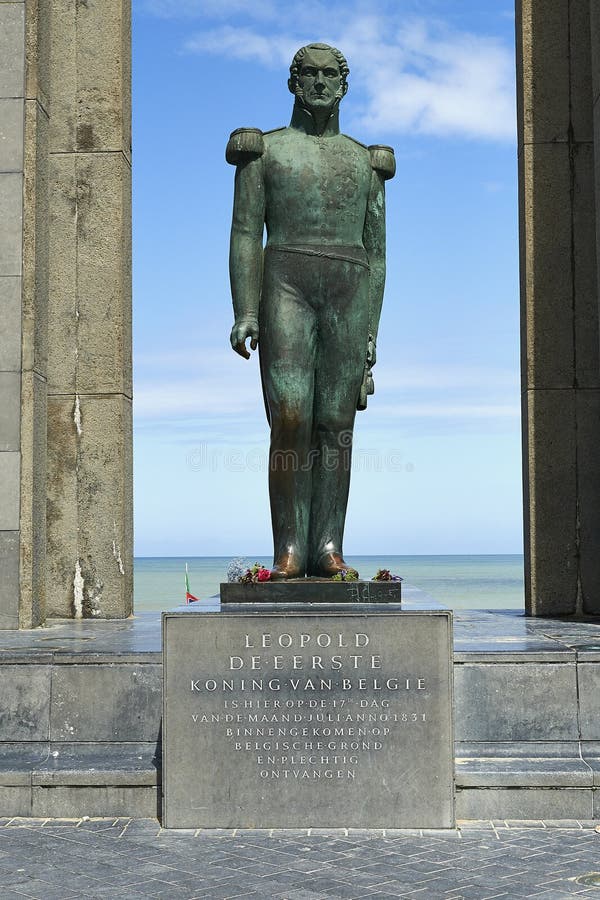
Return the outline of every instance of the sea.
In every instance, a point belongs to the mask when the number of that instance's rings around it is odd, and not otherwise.
[[[371,579],[379,568],[387,568],[395,575],[400,575],[406,583],[416,586],[444,605],[453,609],[524,609],[524,564],[522,555],[407,555],[401,556],[348,556],[346,561],[359,571],[361,578]],[[220,583],[227,580],[226,573],[231,557],[137,557],[134,562],[134,602],[136,611],[158,611],[175,607],[185,602],[185,571],[187,562],[189,572],[190,592],[202,601],[218,593]],[[243,558],[249,567],[256,561],[269,565],[270,554]]]

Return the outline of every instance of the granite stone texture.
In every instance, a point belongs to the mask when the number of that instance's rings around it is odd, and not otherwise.
[[[594,146],[591,142],[574,144],[571,151],[572,240],[573,244],[572,259],[572,284],[574,331],[573,339],[574,345],[576,386],[580,389],[600,387],[599,344],[599,321],[597,296],[596,229]]]
[[[578,740],[576,666],[572,664],[468,664],[455,667],[455,736],[458,741],[525,741]],[[547,690],[550,683],[553,690]]]
[[[452,743],[451,614],[446,611],[415,612],[334,604],[326,607],[277,612],[277,606],[202,613],[165,613],[163,619],[165,680],[163,721],[164,823],[168,828],[219,827],[330,827],[343,821],[348,827],[453,828],[453,747]],[[198,759],[213,759],[211,768],[198,766]]]
[[[89,815],[91,810],[95,816],[115,816],[124,815],[139,818],[154,817],[158,815],[156,787],[122,786],[45,786],[34,785],[31,789],[31,815],[35,817],[70,818]]]
[[[597,231],[596,212],[600,187],[598,156],[594,151],[594,85],[597,81],[598,53],[593,41],[598,27],[595,4],[520,0],[517,5],[517,72],[518,92],[523,403],[526,588],[526,607],[533,616],[600,612],[600,531],[597,526],[600,492],[596,447],[600,441],[600,420],[585,409],[596,401],[585,394],[600,389]],[[550,398],[550,392],[560,392],[562,397]],[[560,496],[565,502],[556,506]]]
[[[554,759],[532,756],[524,758],[456,758],[456,780],[461,789],[470,788],[527,787],[563,788],[570,787],[592,788],[593,784],[593,771],[582,759],[574,757]],[[529,753],[536,753],[536,745],[532,743]]]
[[[22,261],[21,257],[22,247],[23,193],[23,176],[19,173],[0,173],[0,249],[0,276],[20,276],[22,271]]]
[[[75,4],[59,0],[52,13],[51,39],[50,208],[53,225],[50,238],[49,278],[48,433],[48,537],[46,607],[48,616],[71,616],[80,608],[84,617],[128,617],[132,609],[131,247],[130,94],[130,3],[125,0],[109,0],[102,4]],[[72,585],[77,572],[83,580],[82,596],[75,596]]]
[[[19,568],[19,531],[0,531],[0,629],[7,628],[18,628],[19,621],[18,612]]]
[[[46,506],[46,443],[47,397],[45,380],[33,372],[23,372],[21,396],[21,508],[20,523],[21,557],[20,588],[21,602],[19,612],[21,628],[37,627],[43,622],[45,603]]]
[[[593,789],[566,788],[559,791],[540,788],[478,788],[470,789],[457,789],[456,800],[457,818],[482,820],[491,819],[525,819],[529,820],[554,819],[569,819],[590,820],[593,816]]]
[[[14,450],[9,452],[0,452],[0,531],[17,531],[19,527],[19,494],[20,454]]]
[[[13,99],[0,99],[0,172],[21,172],[23,168],[24,115],[24,101],[18,97]]]
[[[25,162],[24,185],[23,252],[23,306],[22,310],[23,330],[22,364],[25,371],[33,371],[45,378],[47,373],[48,335],[49,275],[48,271],[50,218],[48,191],[48,116],[36,100],[27,100],[25,104]]]
[[[37,760],[32,753],[30,778],[33,785],[55,786],[151,786],[159,783],[160,752],[154,743],[114,742],[107,743],[53,743],[44,745],[45,755]],[[2,759],[2,782],[6,784],[6,766]],[[19,751],[28,746],[20,745]]]
[[[52,18],[58,14],[59,7],[47,3],[42,0],[25,4],[26,26],[25,97],[34,98],[48,114],[50,107],[50,26]]]
[[[598,443],[598,424],[600,420],[600,389],[577,391],[576,404],[578,443],[578,530],[580,542],[579,563],[580,602],[583,613],[590,615],[600,615],[600,552],[596,544],[600,530],[600,455],[597,451]]]
[[[517,8],[518,14],[517,43],[517,65],[520,76],[519,138],[522,143],[567,141],[570,121],[569,62],[569,5],[565,3],[541,3],[537,0],[518,0]]]
[[[25,3],[0,3],[0,98],[23,98],[24,84],[25,56],[24,39]]]
[[[47,616],[71,616],[74,608],[73,580],[78,566],[83,582],[81,603],[84,616],[106,618],[128,615],[132,612],[133,547],[132,530],[132,468],[131,401],[121,395],[97,397],[75,395],[48,398],[48,572],[46,599]]]
[[[595,3],[571,3],[567,4],[569,9],[569,24],[568,35],[569,39],[570,89],[570,135],[573,142],[582,144],[593,140],[593,118],[592,114],[593,96],[591,8]]]
[[[250,584],[224,583],[220,584],[220,599],[222,604],[231,603],[237,604],[304,603],[388,603],[401,604],[401,582],[376,582],[370,581],[334,582],[330,579],[308,578]]]
[[[40,741],[48,738],[50,715],[50,695],[51,673],[49,666],[32,664],[30,665],[10,665],[2,666],[2,703],[0,707],[0,731],[3,741]]]
[[[0,801],[6,796],[5,787],[19,788],[6,812],[31,816],[31,786],[99,789],[73,795],[85,815],[93,815],[100,809],[137,816],[146,790],[151,787],[156,804],[159,759],[156,742],[160,735],[161,661],[160,613],[143,613],[130,620],[53,620],[47,628],[0,633],[0,675],[4,708],[20,708],[17,734],[10,710],[0,728]],[[454,631],[457,715],[472,706],[465,697],[464,669],[487,669],[479,710],[490,739],[457,740],[455,748],[459,809],[474,816],[489,816],[496,819],[550,816],[564,825],[563,815],[579,811],[589,818],[592,802],[596,803],[595,816],[600,818],[598,802],[591,792],[600,788],[600,739],[590,739],[597,731],[597,708],[600,631],[599,621],[530,619],[517,612],[456,611]],[[555,741],[557,702],[574,711],[578,727],[566,729],[570,737]],[[35,708],[25,705],[34,672],[33,692],[40,695],[39,672],[49,672],[50,687],[43,678],[44,702]],[[579,709],[571,691],[564,691],[564,678],[555,672],[577,668]],[[519,669],[523,674],[507,703],[507,669]],[[420,592],[404,584],[404,606],[418,609]],[[533,720],[535,739],[509,740],[506,733],[531,733],[533,705],[542,710]],[[535,691],[525,706],[519,698],[528,671]],[[481,702],[492,695],[505,703],[505,719],[498,718],[496,704]],[[208,611],[218,611],[217,601],[189,615],[202,621]],[[126,809],[122,794],[108,798],[105,791],[112,787],[128,788]],[[50,723],[56,736],[62,740],[50,742]],[[249,727],[277,727],[268,723],[254,723]],[[478,681],[474,673],[469,685],[475,691]],[[464,730],[457,718],[457,735]],[[120,740],[109,737],[116,732],[122,736]]]
[[[581,662],[578,667],[579,709],[581,728],[581,737],[583,741],[600,741],[600,664]]]
[[[5,276],[0,278],[0,314],[2,318],[2,327],[0,331],[0,371],[18,371],[21,363],[21,278],[17,276]]]
[[[0,452],[7,451],[20,450],[20,399],[21,393],[20,376],[18,372],[0,372],[0,396],[2,400],[0,404]]]
[[[0,746],[0,782],[1,786],[22,785],[31,785],[32,773],[49,759],[50,746],[47,741],[30,742],[26,741],[17,742],[1,741]]]
[[[32,815],[31,808],[31,787],[22,785],[18,786],[9,785],[11,786],[0,786],[0,807],[6,816],[19,816],[28,817]]]
[[[130,43],[131,37],[130,4],[121,0],[104,0],[101,7],[94,4],[73,4],[65,0],[60,0],[52,22],[52,70],[51,79],[53,99],[51,152],[79,152],[118,151],[129,155],[131,142],[130,107]],[[106,59],[111,59],[111,66],[106,65]]]
[[[49,36],[51,46],[48,82],[52,101],[49,134],[49,185],[51,228],[49,257],[48,342],[48,536],[46,606],[48,616],[71,616],[80,608],[85,617],[129,616],[132,605],[131,272],[130,71],[130,3],[126,0],[108,0],[102,4],[58,2],[53,5]],[[74,597],[73,579],[80,572],[84,583],[82,597]]]
[[[590,21],[592,60],[592,94],[595,110],[600,97],[600,11],[596,3],[590,3]]]
[[[530,511],[528,537],[525,556],[526,580],[526,598],[532,613],[543,612],[549,616],[576,612],[578,583],[577,560],[577,438],[575,405],[569,390],[529,390],[524,396],[525,410],[524,433],[524,465],[527,471],[526,505]]]
[[[21,348],[21,300],[22,278],[24,118],[25,26],[25,4],[0,4],[0,534],[0,628],[18,628],[20,541],[20,474],[22,470],[20,454]]]
[[[554,144],[526,145],[521,152],[521,177],[525,185],[523,214],[529,224],[521,243],[521,279],[527,302],[523,309],[522,338],[525,383],[536,388],[573,388],[575,359],[573,342],[572,275],[571,271],[572,227],[571,216],[558,211],[571,209],[571,182],[569,146],[563,142]],[[565,268],[565,260],[570,262]]]
[[[121,154],[99,153],[53,154],[51,160],[51,187],[53,226],[51,235],[49,328],[49,389],[52,394],[81,393],[122,393],[131,398],[131,312],[129,303],[130,261],[129,243],[131,174],[130,165]]]
[[[156,741],[159,737],[161,714],[161,667],[154,665],[64,665],[54,667],[52,678],[52,702],[50,712],[50,739],[54,741],[130,741],[135,742]]]
[[[48,396],[48,467],[46,524],[47,530],[46,583],[46,612],[48,617],[56,616],[71,617],[74,612],[74,595],[73,582],[79,557],[78,540],[78,511],[77,507],[78,487],[77,473],[78,457],[78,445],[77,426],[74,420],[77,408],[75,397],[66,398]]]

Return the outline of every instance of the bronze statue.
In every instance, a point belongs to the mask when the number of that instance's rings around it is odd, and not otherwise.
[[[393,149],[381,146],[368,147],[339,132],[339,103],[347,91],[348,63],[339,50],[319,42],[299,49],[291,63],[288,85],[295,98],[290,126],[267,132],[246,128],[232,132],[225,158],[237,167],[230,255],[230,273],[235,319],[231,335],[232,349],[248,359],[247,340],[254,351],[258,345],[264,398],[270,429],[269,486],[274,544],[273,578],[328,577],[350,567],[343,560],[342,543],[349,487],[352,435],[356,410],[366,407],[366,396],[373,391],[371,376],[385,280],[385,181],[396,173]],[[263,231],[266,224],[267,240],[263,251]]]

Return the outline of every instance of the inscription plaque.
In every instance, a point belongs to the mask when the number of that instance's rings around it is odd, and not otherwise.
[[[174,828],[374,827],[407,828],[450,827],[454,826],[451,644],[451,613],[446,610],[409,611],[386,608],[345,608],[325,611],[221,610],[163,613],[164,712],[163,723],[163,826]]]

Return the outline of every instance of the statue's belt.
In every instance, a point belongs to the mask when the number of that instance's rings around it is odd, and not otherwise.
[[[351,263],[370,269],[366,252],[363,248],[345,247],[328,247],[327,249],[303,246],[291,245],[276,245],[268,244],[265,249],[268,251],[274,251],[288,253],[295,253],[318,258],[337,260]]]

